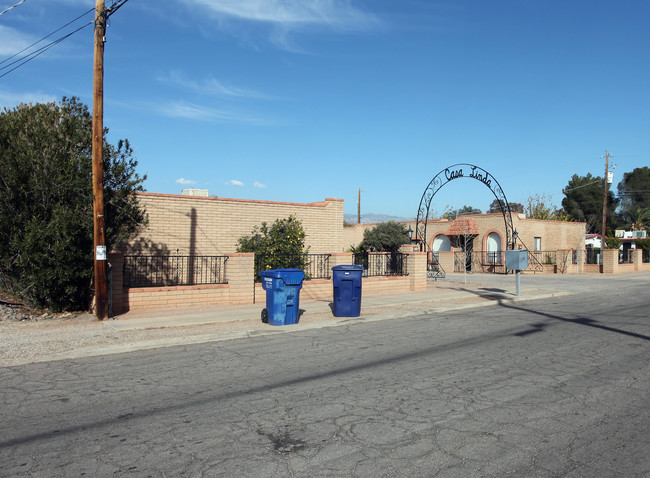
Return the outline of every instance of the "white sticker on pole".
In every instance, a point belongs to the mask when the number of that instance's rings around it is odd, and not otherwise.
[[[106,260],[106,246],[96,246],[96,260]]]

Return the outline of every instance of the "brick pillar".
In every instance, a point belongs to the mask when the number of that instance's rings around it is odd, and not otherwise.
[[[415,291],[426,290],[427,286],[427,253],[423,252],[412,252],[407,254],[407,269],[410,280],[410,290]]]
[[[634,265],[634,271],[638,271],[642,270],[643,264],[643,250],[641,249],[632,249],[630,250],[631,256],[631,260]]]
[[[255,299],[254,278],[254,253],[234,253],[228,255],[228,259],[226,265],[227,277],[229,288],[229,304],[253,304]]]
[[[128,311],[128,304],[123,289],[123,275],[124,255],[120,253],[108,253],[108,262],[111,273],[111,291],[110,289],[111,299],[110,297],[112,315],[116,315],[124,313]]]
[[[618,267],[619,249],[604,249],[602,252],[603,255],[602,260],[602,273],[610,273],[614,274],[617,273]]]
[[[454,274],[454,251],[443,251],[438,253],[439,255],[439,263],[442,268],[446,274]]]
[[[338,265],[353,265],[353,253],[332,253],[330,257],[330,267],[334,267]]]

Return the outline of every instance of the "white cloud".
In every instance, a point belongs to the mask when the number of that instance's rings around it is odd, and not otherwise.
[[[243,187],[244,185],[244,183],[240,181],[236,180],[230,180],[228,184],[238,187]]]
[[[196,181],[188,179],[182,178],[182,177],[178,179],[177,178],[176,183],[183,185],[191,185],[196,184]]]
[[[379,20],[373,15],[362,11],[352,6],[349,0],[183,0],[191,6],[199,6],[218,17],[230,17],[245,20],[270,23],[288,28],[295,28],[310,25],[321,25],[344,30],[364,30],[377,24]]]
[[[271,124],[271,122],[255,117],[244,112],[230,111],[217,109],[195,104],[181,100],[179,101],[174,101],[157,103],[153,108],[161,115],[173,118],[179,118],[203,121],[214,121],[251,124],[256,125],[264,125]]]
[[[22,93],[8,92],[0,89],[0,107],[5,107],[12,108],[22,103],[27,104],[58,102],[60,98],[40,92],[26,92]]]
[[[15,29],[7,26],[0,25],[0,55],[5,56],[10,56],[24,49],[35,41],[32,37],[22,33]],[[14,60],[18,58],[17,56]]]
[[[211,76],[199,82],[189,78],[182,71],[174,70],[167,76],[158,77],[158,81],[176,85],[192,92],[207,96],[220,97],[266,98],[267,96],[256,91],[225,85]]]
[[[254,187],[257,188],[266,188],[266,185],[258,182],[257,181],[254,183]]]

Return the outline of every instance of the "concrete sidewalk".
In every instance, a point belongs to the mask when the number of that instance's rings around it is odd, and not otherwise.
[[[230,336],[229,332],[238,331],[237,336],[258,335],[266,333],[285,332],[359,322],[372,321],[468,308],[494,305],[499,303],[539,299],[569,294],[569,292],[536,287],[522,287],[520,297],[515,296],[515,282],[511,275],[510,285],[501,282],[493,288],[483,283],[475,282],[450,281],[430,282],[425,291],[409,292],[387,295],[363,295],[360,317],[334,317],[331,305],[332,299],[301,299],[299,305],[301,313],[299,323],[294,325],[277,326],[261,323],[261,312],[265,305],[263,296],[259,303],[247,305],[219,306],[191,309],[172,309],[127,313],[103,323],[116,331],[122,331],[215,324],[219,324],[219,332]]]

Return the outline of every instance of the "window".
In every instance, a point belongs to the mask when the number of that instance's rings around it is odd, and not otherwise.
[[[534,240],[534,250],[537,251],[541,251],[541,237],[535,237]]]

